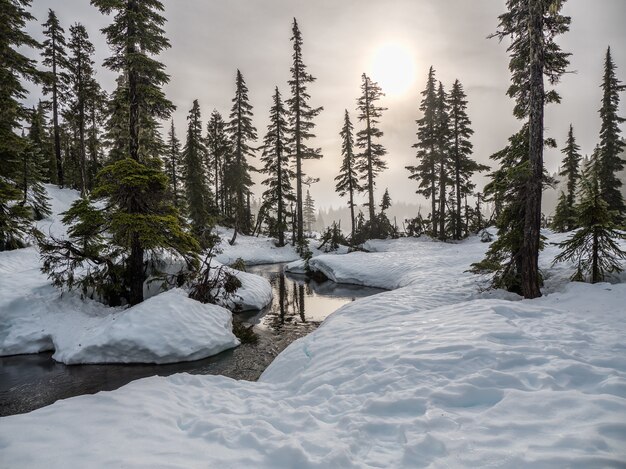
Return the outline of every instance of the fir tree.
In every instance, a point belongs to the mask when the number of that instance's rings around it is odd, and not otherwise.
[[[304,219],[306,226],[306,231],[310,233],[313,229],[313,225],[316,220],[315,212],[316,213],[314,200],[310,194],[308,189],[306,195],[304,202],[304,209],[303,211],[304,215]]]
[[[42,149],[43,144],[42,139],[44,133],[42,118],[37,109],[33,108],[30,120],[30,127],[25,147],[21,155],[21,168],[19,180],[22,193],[22,205],[29,207],[35,219],[39,220],[51,214],[48,197],[43,183],[46,165],[48,159]]]
[[[44,66],[50,69],[49,75],[43,83],[43,93],[47,95],[51,95],[52,103],[52,120],[57,173],[57,180],[60,187],[64,187],[64,182],[63,162],[61,154],[61,142],[59,116],[61,112],[61,103],[67,90],[68,80],[66,72],[67,63],[65,31],[61,26],[57,17],[53,10],[49,9],[47,21],[43,25],[44,29],[43,33],[46,38],[43,43],[43,48],[42,53]]]
[[[384,94],[379,85],[363,73],[361,89],[362,94],[357,101],[357,108],[359,112],[359,121],[365,122],[365,128],[357,133],[356,147],[362,150],[357,156],[357,162],[356,169],[365,175],[365,188],[368,194],[368,205],[371,229],[375,230],[375,223],[376,219],[374,197],[375,177],[387,167],[386,162],[381,158],[387,153],[383,145],[377,142],[384,134],[377,126],[382,113],[386,108],[377,105],[376,103]]]
[[[580,176],[579,171],[580,162],[582,157],[579,152],[580,148],[576,143],[572,125],[570,125],[566,145],[561,151],[565,155],[559,175],[566,179],[567,194],[562,192],[557,205],[553,222],[553,228],[557,231],[568,231],[574,229],[576,225],[575,196],[577,188],[577,183]]]
[[[613,61],[609,47],[606,54],[602,87],[603,93],[602,106],[599,112],[601,117],[599,172],[600,188],[603,199],[607,202],[609,211],[617,216],[616,222],[620,223],[624,221],[626,216],[626,207],[620,189],[623,183],[618,176],[618,172],[624,168],[626,161],[621,158],[621,154],[626,145],[620,136],[621,131],[620,126],[626,119],[618,115],[620,97],[619,93],[626,90],[626,86],[617,79],[615,71],[616,67]]]
[[[477,172],[486,171],[490,167],[478,163],[471,158],[473,149],[470,139],[474,132],[471,128],[471,122],[467,114],[467,99],[461,83],[456,79],[449,96],[449,111],[451,138],[451,145],[450,149],[453,168],[454,193],[456,197],[455,230],[453,234],[454,238],[459,239],[463,236],[462,229],[462,199],[466,199],[473,192],[475,185],[472,181],[472,176]]]
[[[511,43],[507,50],[510,54],[509,68],[512,74],[512,84],[506,93],[517,101],[513,113],[518,119],[528,120],[528,136],[529,140],[527,170],[517,174],[526,178],[524,190],[519,193],[525,205],[524,211],[518,214],[524,218],[524,225],[515,229],[520,229],[520,233],[512,237],[516,239],[521,235],[523,243],[519,254],[520,262],[518,266],[522,295],[527,298],[534,298],[541,295],[538,265],[538,257],[541,244],[540,230],[541,224],[541,196],[544,183],[543,150],[545,144],[543,119],[545,103],[557,102],[561,99],[554,90],[545,92],[544,77],[553,85],[557,83],[568,65],[568,54],[562,51],[555,38],[569,29],[570,18],[559,14],[566,1],[548,2],[541,0],[507,0],[507,11],[499,17],[499,28],[493,36],[500,39],[511,38]]]
[[[247,235],[250,231],[250,220],[246,210],[246,201],[253,183],[249,173],[253,169],[246,159],[254,156],[254,148],[249,144],[257,139],[256,129],[252,124],[252,107],[249,102],[248,95],[248,89],[241,73],[237,69],[236,82],[236,91],[231,110],[230,119],[226,129],[231,141],[233,156],[231,164],[228,168],[229,179],[226,183],[231,189],[235,197],[234,217],[234,234],[229,244],[234,244],[237,235],[240,230]]]
[[[207,166],[212,167],[214,182],[214,191],[216,206],[217,210],[223,215],[225,215],[224,198],[225,200],[224,185],[224,170],[225,162],[230,151],[230,145],[225,130],[225,124],[220,113],[216,110],[214,110],[207,125],[207,148],[209,160]]]
[[[273,101],[273,105],[270,110],[270,123],[267,128],[267,133],[264,139],[262,161],[265,165],[262,171],[267,177],[262,183],[268,187],[263,194],[263,199],[267,206],[276,212],[276,222],[273,230],[278,239],[278,246],[283,246],[285,242],[284,233],[288,228],[286,219],[288,215],[287,204],[295,201],[291,180],[296,176],[290,165],[290,149],[287,142],[288,136],[288,129],[287,112],[285,108],[279,91],[276,86]]]
[[[302,188],[305,176],[302,166],[305,159],[318,159],[322,157],[320,149],[309,147],[306,142],[315,136],[312,132],[315,125],[313,120],[323,109],[322,107],[312,108],[309,103],[310,96],[307,90],[308,85],[316,80],[307,70],[302,57],[302,36],[295,18],[292,25],[293,59],[291,70],[291,78],[288,83],[291,88],[291,96],[287,101],[290,112],[290,125],[292,129],[292,142],[290,142],[295,157],[296,175],[296,206],[297,228],[296,238],[298,245],[304,243],[303,224],[303,199]]]
[[[417,120],[418,129],[417,134],[418,142],[412,146],[417,149],[418,165],[405,167],[412,174],[408,177],[419,182],[417,193],[431,200],[431,212],[432,232],[433,236],[437,236],[437,225],[436,220],[437,206],[436,189],[438,182],[438,177],[436,168],[437,152],[436,112],[437,108],[437,94],[435,72],[432,65],[429,70],[426,89],[421,93],[423,97],[420,106],[420,110],[423,114],[422,118]]]
[[[67,61],[67,74],[71,89],[69,111],[72,115],[78,137],[77,146],[77,151],[79,159],[79,187],[82,195],[84,196],[88,187],[87,147],[86,142],[87,110],[88,103],[93,93],[98,92],[95,82],[93,62],[91,58],[94,53],[94,48],[83,25],[77,23],[70,27],[70,41],[68,45],[70,55]]]
[[[388,188],[386,188],[382,198],[380,206],[381,212],[384,212],[390,208],[392,204],[391,198],[389,194]]]
[[[447,188],[452,182],[450,175],[451,171],[450,150],[450,139],[451,135],[450,128],[450,123],[447,106],[447,95],[441,82],[439,84],[437,94],[435,118],[436,125],[435,129],[436,133],[437,148],[436,153],[438,171],[439,195],[439,208],[437,218],[439,225],[438,231],[440,240],[446,240],[446,231],[445,227],[446,215],[446,198]]]
[[[193,105],[188,116],[188,126],[186,142],[182,154],[187,213],[191,222],[192,231],[199,241],[202,247],[209,247],[210,237],[208,236],[211,229],[211,223],[209,211],[214,205],[207,181],[204,165],[206,150],[202,136],[202,128],[201,115],[198,101],[194,100]]]
[[[355,233],[355,218],[354,209],[356,205],[354,201],[355,194],[364,190],[359,181],[359,175],[356,170],[356,156],[354,153],[354,147],[353,126],[350,120],[349,113],[345,109],[344,120],[344,124],[340,133],[342,141],[342,148],[341,152],[343,157],[342,164],[339,175],[334,178],[337,182],[336,186],[336,190],[342,198],[348,194],[351,223],[351,238],[353,238]]]
[[[30,0],[3,0],[0,4],[0,57],[0,81],[1,85],[0,90],[0,250],[15,249],[23,246],[30,227],[30,214],[28,209],[20,204],[23,195],[19,187],[20,157],[26,149],[28,142],[16,132],[20,125],[20,121],[28,120],[28,111],[22,103],[27,93],[22,80],[37,81],[39,76],[34,63],[19,50],[24,47],[37,48],[39,44],[30,36],[24,30],[27,21],[34,19],[26,9],[30,4]]]
[[[164,164],[164,169],[168,179],[171,196],[174,207],[180,209],[182,206],[182,195],[180,192],[182,177],[181,173],[183,164],[181,160],[181,146],[180,141],[177,137],[173,119],[172,119],[168,136],[166,158]]]
[[[574,261],[576,265],[576,271],[572,277],[573,281],[583,281],[588,277],[593,284],[602,281],[608,276],[623,271],[623,263],[626,259],[626,252],[621,249],[617,240],[626,240],[626,235],[623,231],[619,231],[615,223],[615,214],[610,211],[608,202],[603,198],[600,186],[599,171],[602,167],[602,159],[588,168],[581,181],[580,203],[577,207],[578,223],[580,227],[571,237],[559,245],[564,250],[555,258],[554,262]]]

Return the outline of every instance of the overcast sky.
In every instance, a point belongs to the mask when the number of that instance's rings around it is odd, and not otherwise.
[[[469,101],[469,113],[475,132],[473,139],[476,159],[489,164],[488,156],[505,146],[508,138],[520,125],[511,115],[513,103],[505,94],[509,82],[507,46],[485,38],[496,29],[498,15],[504,11],[505,0],[165,0],[166,32],[173,47],[160,56],[172,78],[165,91],[177,107],[174,118],[182,140],[186,115],[194,99],[199,99],[205,122],[214,108],[226,117],[230,109],[236,68],[241,69],[250,91],[249,96],[254,109],[254,122],[261,138],[265,133],[273,89],[277,85],[286,97],[291,57],[291,21],[296,16],[304,38],[303,56],[309,70],[318,80],[310,87],[311,105],[325,107],[317,120],[315,145],[322,147],[324,159],[305,163],[306,173],[322,180],[310,189],[318,207],[337,206],[344,203],[334,192],[334,178],[341,162],[339,134],[345,108],[352,112],[357,130],[355,104],[359,91],[361,73],[374,71],[373,56],[381,45],[389,42],[400,44],[408,50],[416,68],[416,76],[407,93],[386,96],[381,103],[389,108],[383,115],[381,126],[389,169],[377,179],[377,198],[388,187],[393,200],[417,201],[414,182],[407,179],[406,165],[414,164],[415,120],[420,117],[418,107],[429,66],[434,65],[439,80],[448,88],[457,77],[464,84]],[[577,72],[564,77],[558,89],[563,98],[562,104],[549,106],[546,115],[546,130],[562,147],[570,121],[584,153],[590,153],[598,140],[601,91],[599,87],[606,47],[611,44],[620,79],[626,82],[626,0],[568,0],[563,13],[572,16],[572,31],[558,39],[564,50],[573,53],[570,69]],[[34,0],[32,11],[37,20],[28,25],[29,32],[38,39],[49,8],[54,9],[67,32],[71,23],[80,22],[85,25],[95,46],[99,80],[109,92],[113,87],[115,75],[100,66],[110,51],[99,29],[111,22],[85,0]],[[546,153],[546,165],[551,172],[557,169],[561,155],[557,150]],[[29,101],[34,102],[40,95],[34,89]],[[258,184],[254,189],[257,195],[263,190]]]

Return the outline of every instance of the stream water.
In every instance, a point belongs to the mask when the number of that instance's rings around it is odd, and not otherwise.
[[[0,357],[0,416],[26,412],[48,405],[59,399],[116,389],[134,380],[155,375],[165,376],[181,372],[200,374],[220,374],[237,379],[256,380],[276,356],[293,341],[313,331],[331,313],[348,302],[377,293],[382,290],[366,287],[336,284],[330,281],[320,282],[303,277],[283,273],[282,263],[248,267],[247,271],[263,276],[271,282],[274,295],[272,303],[261,311],[250,311],[237,314],[242,321],[253,326],[258,338],[256,344],[246,344],[202,360],[163,365],[142,364],[128,365],[77,365],[67,366],[53,361],[51,352],[37,354]]]

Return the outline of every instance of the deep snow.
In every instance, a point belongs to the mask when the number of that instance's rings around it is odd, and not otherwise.
[[[115,391],[69,399],[27,414],[0,419],[0,461],[8,467],[248,467],[271,468],[398,467],[623,467],[626,460],[626,312],[626,285],[563,283],[572,267],[547,268],[556,250],[551,245],[542,256],[549,294],[534,301],[513,301],[501,292],[478,294],[478,277],[465,272],[471,262],[480,260],[487,246],[474,238],[457,245],[410,239],[369,243],[374,252],[315,257],[310,263],[336,281],[396,289],[350,303],[333,314],[312,334],[291,344],[254,384],[215,376],[180,375],[142,379]]]
[[[203,305],[184,296],[181,291],[157,292],[146,284],[145,290],[147,299],[144,303],[128,309],[107,307],[95,301],[81,298],[78,292],[60,293],[40,271],[39,253],[35,247],[0,253],[0,356],[55,350],[53,359],[67,364],[88,363],[167,363],[204,358],[239,344],[232,333],[231,314],[227,309],[213,305]],[[233,271],[243,283],[234,302],[243,310],[263,308],[272,301],[272,289],[268,281],[259,276],[243,272]],[[38,223],[39,230],[58,236],[64,236],[67,231],[61,222],[59,214],[67,209],[79,196],[78,192],[47,185],[53,216]]]

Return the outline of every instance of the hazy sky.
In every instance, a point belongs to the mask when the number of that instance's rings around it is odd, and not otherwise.
[[[381,126],[389,169],[377,179],[377,198],[388,186],[393,200],[420,202],[415,194],[416,183],[407,179],[406,165],[414,164],[415,120],[420,117],[418,107],[428,70],[432,64],[446,89],[457,78],[464,84],[469,101],[469,113],[475,132],[473,139],[476,159],[489,164],[488,156],[505,146],[508,138],[521,125],[511,115],[513,103],[505,94],[509,82],[507,44],[485,38],[496,29],[498,15],[504,11],[505,0],[165,0],[166,32],[173,47],[160,56],[172,79],[165,91],[178,108],[173,117],[183,141],[187,113],[194,99],[199,99],[205,122],[214,107],[227,117],[234,92],[235,71],[239,67],[247,83],[259,137],[264,136],[273,89],[277,85],[286,98],[289,93],[287,83],[291,58],[291,21],[296,16],[304,38],[303,56],[309,70],[318,80],[310,87],[311,105],[325,107],[317,120],[315,145],[322,147],[324,159],[305,163],[306,173],[322,180],[310,189],[318,207],[344,204],[334,192],[334,179],[340,163],[340,132],[344,108],[350,111],[357,129],[355,106],[362,71],[383,82],[385,77],[374,74],[378,68],[374,56],[383,44],[398,44],[407,51],[416,71],[416,77],[405,76],[410,85],[407,92],[387,95],[381,103],[389,108],[383,115]],[[570,121],[584,153],[590,153],[598,140],[601,91],[599,87],[606,47],[611,44],[620,79],[626,82],[626,0],[568,0],[563,12],[572,16],[572,31],[558,39],[564,50],[573,53],[570,69],[577,72],[564,77],[558,89],[563,98],[562,104],[549,106],[546,115],[546,130],[562,147]],[[54,9],[67,32],[71,23],[80,22],[85,25],[95,45],[99,80],[108,91],[112,90],[115,76],[100,65],[110,52],[99,29],[111,22],[85,0],[34,0],[32,11],[37,20],[28,25],[29,32],[38,39],[49,8]],[[558,151],[547,151],[546,164],[550,171],[555,171],[562,156]],[[36,89],[29,98],[32,102],[39,96]],[[258,184],[253,190],[258,194],[263,190]]]

